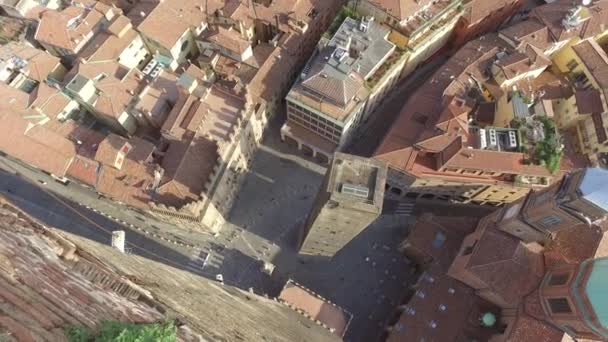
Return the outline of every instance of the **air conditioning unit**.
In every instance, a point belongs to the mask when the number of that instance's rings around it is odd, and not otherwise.
[[[517,143],[516,132],[514,131],[509,131],[509,135],[508,133],[509,139],[509,146],[510,148],[514,148],[517,147]]]
[[[488,132],[489,140],[489,145],[492,146],[497,146],[497,139],[496,132],[494,129],[490,129]]]
[[[484,149],[487,147],[486,130],[484,129],[479,129],[480,147],[480,149]]]
[[[143,70],[143,73],[147,75],[151,73],[149,72],[153,72],[151,71],[159,64],[156,61],[153,60],[149,62]]]

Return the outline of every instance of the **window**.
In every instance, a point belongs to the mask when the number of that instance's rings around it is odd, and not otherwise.
[[[549,280],[548,283],[549,286],[558,286],[566,284],[569,278],[569,273],[564,273],[566,274],[552,274]]]
[[[551,312],[555,314],[560,314],[571,313],[572,311],[569,304],[568,300],[565,298],[549,298],[551,299],[547,299],[547,303],[550,308]]]
[[[578,65],[578,62],[577,61],[573,59],[574,60],[570,60],[567,64],[567,68],[571,71],[575,69]]]
[[[562,222],[562,219],[558,216],[554,215],[550,215],[543,218],[537,222],[537,223],[541,228],[548,229]]]
[[[186,50],[189,44],[189,40],[186,39],[182,44],[180,50],[182,52]]]

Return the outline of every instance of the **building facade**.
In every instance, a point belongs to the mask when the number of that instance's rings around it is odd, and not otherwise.
[[[318,50],[313,56],[286,97],[287,105],[287,121],[281,130],[282,140],[286,137],[295,140],[300,148],[304,145],[316,156],[322,153],[324,161],[329,161],[331,154],[347,144],[353,133],[362,122],[368,111],[367,102],[369,95],[379,89],[368,89],[367,83],[379,68],[387,68],[383,64],[395,50],[394,44],[388,41],[388,30],[372,20],[364,18],[359,21],[347,17],[329,42],[321,42]]]
[[[386,166],[380,162],[360,157],[345,154],[337,152],[334,157],[331,166],[328,170],[312,208],[300,234],[298,244],[299,253],[305,257],[331,258],[358,235],[381,214],[384,197],[384,185],[386,177]]]

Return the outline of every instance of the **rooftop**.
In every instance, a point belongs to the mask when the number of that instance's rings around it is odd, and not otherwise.
[[[39,22],[35,36],[36,40],[42,43],[71,51],[75,51],[87,41],[92,38],[94,32],[103,20],[111,19],[115,14],[113,9],[95,5],[94,7],[89,9],[82,6],[70,6],[60,11],[48,10],[41,12]]]
[[[118,61],[121,53],[131,44],[138,34],[133,28],[128,18],[121,15],[114,18],[114,20],[106,30],[94,36],[84,49],[79,53],[79,57],[83,58],[88,62]]]
[[[605,256],[605,245],[608,235],[603,232],[606,222],[600,223],[601,227],[581,224],[558,231],[553,239],[548,242],[544,248],[536,244],[523,244],[519,239],[496,230],[496,223],[509,208],[502,208],[475,222],[463,223],[454,220],[466,218],[425,215],[419,219],[407,239],[406,255],[421,252],[434,257],[430,264],[421,266],[425,268],[410,299],[406,301],[399,319],[390,328],[389,341],[399,341],[405,336],[411,339],[428,338],[447,340],[451,336],[488,340],[492,337],[512,341],[529,341],[559,342],[564,334],[543,319],[544,315],[540,306],[537,289],[542,281],[544,269],[554,269],[566,264],[577,264],[589,258]],[[479,318],[483,312],[492,312],[500,321],[500,307],[484,301],[479,297],[488,298],[500,302],[501,297],[505,298],[504,308],[514,308],[514,320],[505,320],[508,325],[501,327],[500,323],[492,328],[484,328],[479,325]],[[445,264],[451,267],[448,274]],[[469,231],[464,241],[462,237]],[[445,286],[450,286],[451,290],[446,290]],[[581,244],[589,247],[582,249]],[[462,266],[469,271],[463,272]],[[461,309],[453,311],[455,306]]]
[[[551,177],[551,173],[544,166],[532,165],[527,161],[531,158],[524,153],[496,151],[481,149],[476,139],[471,139],[469,128],[469,116],[473,117],[476,112],[478,118],[489,122],[497,108],[493,103],[486,104],[487,99],[482,100],[480,94],[495,91],[497,98],[506,95],[494,81],[490,72],[492,67],[502,72],[507,79],[516,77],[521,73],[531,69],[546,67],[550,62],[539,49],[531,45],[523,45],[521,51],[515,50],[509,41],[504,39],[504,33],[499,35],[491,33],[468,43],[458,51],[420,87],[416,94],[403,107],[400,114],[378,148],[375,153],[376,158],[386,161],[393,167],[412,173],[439,176],[448,176],[447,168],[455,170],[465,169],[490,171],[505,174],[521,174],[542,177]],[[463,181],[492,183],[510,180],[474,175],[460,175],[459,180]],[[454,139],[457,135],[461,137],[460,143]],[[528,87],[532,87],[533,82],[527,82]]]
[[[19,341],[34,340],[65,340],[63,329],[69,326],[78,325],[94,329],[104,320],[114,320],[126,322],[143,323],[157,322],[165,317],[145,299],[146,295],[137,285],[116,274],[106,267],[80,255],[79,248],[56,231],[48,229],[12,205],[4,198],[0,198],[0,268],[2,275],[0,279],[0,292],[4,298],[2,307],[3,321],[3,331]]]
[[[0,81],[5,82],[15,69],[19,69],[20,72],[26,74],[27,77],[39,82],[46,80],[49,75],[60,66],[60,59],[42,50],[30,47],[22,43],[12,42],[0,47]]]
[[[431,3],[431,0],[424,0],[420,1],[412,0],[370,0],[371,3],[382,9],[387,13],[394,17],[398,18],[400,20],[404,20],[425,7]]]
[[[286,284],[278,298],[294,309],[303,311],[304,314],[308,316],[313,320],[317,321],[324,325],[330,331],[339,337],[343,337],[353,316],[339,307],[307,289],[290,280]]]
[[[331,193],[332,198],[339,202],[348,202],[358,206],[371,206],[381,208],[384,195],[384,187],[387,171],[386,167],[382,162],[337,152],[333,158],[327,191]]]
[[[245,51],[251,47],[251,43],[245,39],[242,38],[241,34],[237,31],[231,28],[225,28],[221,26],[217,26],[215,28],[204,30],[200,37],[225,48],[239,55],[243,54]]]
[[[134,17],[138,16],[142,17],[141,23],[137,24],[137,30],[147,37],[157,42],[162,46],[166,48],[172,48],[183,35],[187,31],[191,28],[200,27],[206,19],[204,9],[204,5],[200,1],[192,0],[183,0],[181,1],[162,1],[158,2],[144,1],[148,3],[154,3],[154,5],[149,5],[148,11],[137,6],[132,9],[129,16],[135,21]],[[216,1],[209,1],[208,6],[215,2]]]
[[[96,63],[80,63],[73,67],[65,77],[67,88],[77,93],[89,82],[93,82],[94,86],[98,91],[90,102],[99,113],[113,119],[118,119],[125,109],[130,106],[131,102],[141,91],[144,85],[143,78],[143,74],[137,69],[128,70],[116,61],[107,61]]]
[[[350,112],[357,102],[364,100],[368,96],[364,83],[395,49],[394,45],[387,40],[389,30],[373,21],[360,21],[347,17],[327,45],[320,47],[320,51],[309,63],[302,72],[300,80],[288,95],[339,120],[343,120]]]

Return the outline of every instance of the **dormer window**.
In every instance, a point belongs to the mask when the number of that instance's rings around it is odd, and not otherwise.
[[[570,306],[569,301],[565,298],[551,298],[547,299],[547,304],[553,314],[567,314],[572,313],[572,310]]]
[[[558,286],[565,285],[568,281],[570,277],[570,273],[558,273],[556,274],[552,274],[547,284],[550,286]]]

